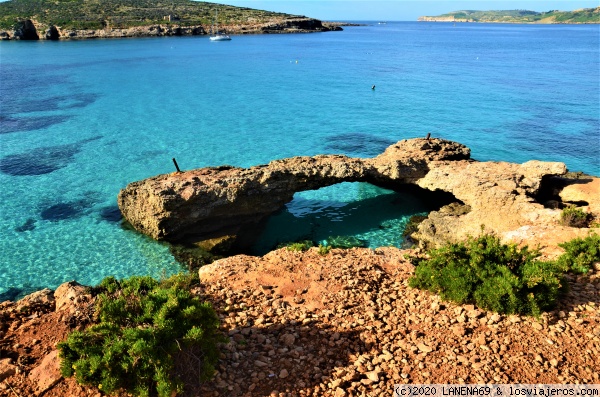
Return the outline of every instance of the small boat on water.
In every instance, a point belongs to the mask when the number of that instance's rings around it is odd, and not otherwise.
[[[210,36],[210,40],[213,41],[230,41],[231,39],[232,38],[228,35],[223,33],[217,33],[215,34]]]
[[[216,15],[212,30],[213,34],[211,34],[210,39],[212,41],[230,41],[231,39],[232,38],[228,35],[224,33],[219,32],[218,27],[218,13],[217,11]],[[215,26],[216,24],[216,28],[215,30]]]

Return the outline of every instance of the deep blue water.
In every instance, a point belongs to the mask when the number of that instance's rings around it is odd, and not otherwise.
[[[355,156],[374,156],[394,141],[428,134],[468,144],[475,159],[523,162],[532,159],[565,162],[569,169],[600,175],[599,26],[540,26],[526,25],[417,23],[406,22],[347,28],[343,31],[318,34],[235,36],[231,42],[212,43],[205,37],[107,40],[60,42],[1,42],[0,47],[0,191],[0,293],[5,296],[74,279],[92,285],[108,275],[169,274],[181,270],[165,246],[121,227],[115,196],[128,182],[175,170],[170,159],[175,156],[182,169],[228,164],[245,167],[284,157],[335,152]],[[261,249],[278,241],[308,237],[320,240],[330,235],[353,234],[372,246],[400,244],[399,235],[408,217],[425,209],[413,198],[363,184],[343,184],[313,192],[299,193],[285,211],[271,221],[270,238]]]

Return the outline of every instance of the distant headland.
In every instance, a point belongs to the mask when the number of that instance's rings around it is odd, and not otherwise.
[[[600,7],[595,8],[587,8],[570,11],[565,11],[553,10],[545,12],[539,12],[524,10],[508,10],[486,11],[465,10],[455,11],[437,16],[420,16],[417,21],[434,22],[470,22],[493,23],[520,23],[543,24],[600,24]]]
[[[343,23],[330,23],[303,16],[190,0],[104,0],[100,2],[92,2],[85,0],[60,0],[52,2],[34,2],[27,0],[11,0],[0,3],[0,40],[53,40],[132,37],[187,36],[209,34],[216,22],[221,31],[236,34],[296,33],[320,32],[342,30]]]

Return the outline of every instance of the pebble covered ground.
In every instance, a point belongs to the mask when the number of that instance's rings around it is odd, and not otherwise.
[[[191,381],[188,371],[194,360],[180,356],[177,374],[186,380],[186,396],[391,396],[394,383],[600,383],[600,272],[596,270],[585,276],[568,276],[570,291],[555,310],[544,314],[538,319],[515,315],[507,316],[483,311],[471,305],[457,305],[442,301],[435,295],[407,287],[413,267],[404,257],[411,252],[393,248],[336,250],[321,256],[315,247],[306,252],[295,252],[284,248],[260,257],[238,256],[227,258],[201,269],[202,284],[192,292],[212,302],[221,319],[221,327],[229,342],[224,344],[214,379],[201,384]],[[48,362],[56,343],[64,338],[69,330],[83,327],[89,316],[90,301],[85,298],[75,298],[76,307],[67,312],[49,300],[33,305],[27,310],[18,309],[19,303],[5,302],[0,305],[0,396],[102,396],[98,388],[78,386],[72,379],[62,379]]]

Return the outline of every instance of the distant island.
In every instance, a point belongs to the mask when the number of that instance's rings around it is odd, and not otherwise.
[[[600,24],[600,7],[595,8],[587,8],[570,11],[565,11],[553,10],[545,12],[539,12],[524,10],[512,10],[482,11],[468,10],[456,11],[436,16],[420,16],[417,21],[448,22],[470,22],[493,23],[525,23],[548,24]]]
[[[48,1],[37,0],[11,0],[0,3],[0,40],[45,40],[130,37],[208,35],[216,21],[220,30],[236,34],[318,32],[334,30],[342,30],[343,23],[323,23],[319,20],[302,16],[199,1],[185,0],[61,0]],[[218,14],[218,21],[214,20]]]

